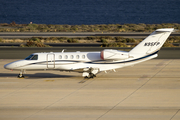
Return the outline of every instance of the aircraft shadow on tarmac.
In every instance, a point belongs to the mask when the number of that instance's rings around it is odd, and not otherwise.
[[[68,75],[63,75],[48,73],[36,73],[34,74],[24,74],[25,77],[23,78],[28,79],[32,79],[35,78],[33,79],[42,78],[65,78],[74,77],[76,76]],[[0,77],[17,77],[18,75],[19,74],[13,73],[0,73]]]

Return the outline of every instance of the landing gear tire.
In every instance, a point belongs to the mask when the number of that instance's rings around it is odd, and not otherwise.
[[[24,75],[20,74],[16,77],[20,78],[24,78]]]
[[[96,75],[92,73],[86,73],[88,72],[84,73],[83,72],[84,79],[88,79],[96,77]]]
[[[92,73],[89,73],[89,78],[93,78],[97,76]]]
[[[24,74],[25,70],[21,70],[18,76],[16,77],[20,78],[24,78],[23,72]]]
[[[85,75],[84,79],[88,79],[90,77],[86,76]]]

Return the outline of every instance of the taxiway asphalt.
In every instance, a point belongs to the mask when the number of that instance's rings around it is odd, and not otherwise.
[[[16,59],[0,59],[0,120],[67,120],[119,120],[180,120],[180,59],[153,59],[136,65],[132,67],[128,67],[116,70],[116,72],[110,71],[107,73],[101,72],[95,79],[83,80],[80,73],[74,73],[54,71],[27,71],[23,80],[16,77],[19,71],[11,71],[3,68],[4,64],[14,61]]]

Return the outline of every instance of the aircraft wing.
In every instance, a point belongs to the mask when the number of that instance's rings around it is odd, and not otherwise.
[[[80,72],[78,73],[89,72],[87,73],[94,72],[92,73],[96,72],[94,71],[99,72],[99,68],[76,68],[78,69],[74,69],[71,71]]]

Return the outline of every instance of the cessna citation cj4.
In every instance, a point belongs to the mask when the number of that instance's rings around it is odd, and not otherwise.
[[[73,71],[82,73],[82,76],[87,78],[91,78],[95,77],[97,73],[102,71],[113,70],[124,67],[129,66],[149,60],[158,56],[157,54],[160,49],[169,36],[174,30],[174,28],[166,28],[162,29],[157,29],[129,52],[122,51],[109,49],[106,49],[100,52],[64,52],[64,50],[61,52],[38,53],[34,53],[29,56],[23,60],[16,61],[5,65],[4,67],[5,69],[16,70],[20,70],[20,74],[18,76],[19,78],[24,77],[23,74],[26,70],[50,70],[69,71]]]

